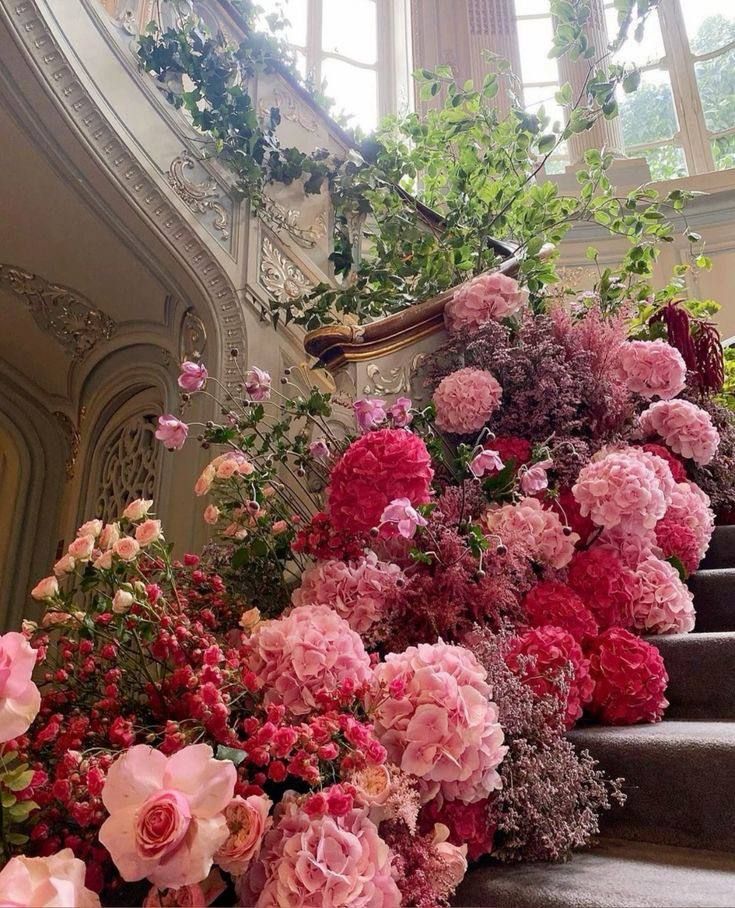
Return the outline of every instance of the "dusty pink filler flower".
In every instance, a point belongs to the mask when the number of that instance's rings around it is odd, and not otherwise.
[[[326,606],[333,609],[348,622],[351,628],[359,634],[364,634],[382,617],[387,596],[396,589],[396,581],[403,578],[403,572],[397,564],[380,561],[375,553],[369,551],[365,556],[353,561],[330,560],[319,562],[308,568],[302,575],[300,587],[292,593],[292,601],[295,606]]]
[[[408,648],[404,653],[391,653],[375,670],[376,681],[380,688],[375,695],[375,733],[388,752],[389,758],[403,770],[420,778],[425,786],[424,799],[429,800],[439,793],[446,799],[470,803],[482,799],[502,785],[497,769],[507,751],[496,705],[491,701],[492,689],[486,682],[487,673],[469,650],[440,642],[432,645],[426,644]]]
[[[76,858],[69,847],[47,857],[32,857],[14,856],[0,871],[0,905],[10,908],[42,908],[46,906],[73,906],[77,908],[100,908],[100,900],[97,894],[85,887],[86,868],[84,862]]]
[[[637,582],[636,595],[630,608],[635,629],[648,633],[662,634],[687,633],[693,630],[695,622],[695,613],[693,605],[693,595],[682,582],[676,570],[671,564],[651,555],[638,565],[636,572]]]
[[[709,464],[716,453],[720,440],[720,436],[709,415],[705,410],[686,400],[677,399],[668,401],[657,401],[641,414],[639,421],[640,428],[644,436],[660,436],[672,451],[701,465]]]
[[[453,333],[463,329],[477,329],[491,320],[498,320],[512,315],[520,309],[526,299],[526,295],[515,279],[496,272],[491,274],[482,274],[467,282],[458,288],[444,310],[445,323],[448,331]]]
[[[283,704],[293,716],[305,715],[317,706],[316,693],[322,690],[337,690],[347,678],[359,687],[372,679],[370,659],[365,650],[362,639],[334,609],[325,605],[296,607],[286,616],[259,624],[247,641],[248,665],[262,684],[266,704]]]
[[[652,341],[629,341],[622,344],[619,350],[619,360],[620,376],[630,390],[647,398],[657,397],[663,400],[668,400],[677,396],[686,386],[686,364],[680,352],[665,341],[660,339]]]
[[[544,509],[536,498],[524,498],[520,502],[488,510],[483,517],[485,532],[496,543],[500,543],[510,550],[523,552],[530,560],[558,569],[566,567],[573,557],[576,543],[580,538],[578,534],[572,532],[566,535],[558,513]]]
[[[502,387],[490,372],[472,368],[463,368],[448,375],[440,382],[433,395],[433,400],[436,410],[436,425],[443,431],[456,434],[468,434],[478,432],[483,428],[500,403],[502,395]]]
[[[197,883],[205,879],[211,869],[214,855],[228,837],[228,829],[224,814],[233,797],[237,771],[230,761],[214,759],[212,750],[206,743],[188,746],[169,757],[146,745],[133,746],[119,757],[110,768],[102,793],[102,800],[110,815],[100,829],[99,840],[110,853],[119,872],[125,881],[135,881],[146,877],[160,888],[174,888]]]

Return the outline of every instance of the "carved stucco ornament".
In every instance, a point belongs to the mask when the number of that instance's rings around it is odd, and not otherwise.
[[[91,304],[85,297],[70,288],[47,281],[43,278],[11,265],[0,265],[0,284],[10,290],[25,303],[26,307],[41,330],[48,334],[70,354],[73,360],[81,360],[100,342],[109,339],[117,329],[117,323],[105,313]]]
[[[376,393],[388,395],[395,395],[403,393],[411,393],[414,386],[416,375],[425,358],[425,354],[419,353],[413,356],[409,363],[391,368],[387,368],[383,371],[379,365],[372,363],[367,366],[366,371],[368,380],[363,389],[363,394],[371,394]]]
[[[262,100],[259,106],[260,115],[269,118],[272,106],[278,108],[282,119],[295,123],[307,132],[314,133],[319,130],[319,122],[311,111],[305,111],[293,96],[283,89],[275,88],[272,94],[272,100]]]
[[[221,202],[222,196],[216,182],[209,177],[202,182],[195,182],[187,178],[184,172],[193,170],[197,162],[188,151],[184,151],[171,161],[167,175],[168,181],[174,191],[194,214],[205,214],[211,211],[215,216],[212,227],[220,233],[223,239],[230,239],[230,219],[228,211]]]
[[[268,292],[272,297],[281,302],[292,302],[300,298],[311,290],[313,285],[302,271],[271,241],[269,237],[264,235],[261,244],[259,272],[259,282]]]
[[[298,208],[287,208],[269,197],[265,197],[262,206],[259,210],[259,215],[271,228],[284,232],[303,248],[314,248],[320,240],[327,236],[327,224],[325,212],[320,213],[312,224],[304,225],[300,224],[301,212]]]
[[[60,411],[54,411],[53,415],[58,422],[66,439],[68,446],[68,454],[65,466],[65,473],[68,480],[73,479],[80,448],[81,440],[81,434],[79,429],[69,417],[69,416]]]
[[[205,325],[193,306],[185,311],[183,319],[180,336],[179,351],[180,361],[189,360],[196,360],[202,356],[206,347],[207,337]]]

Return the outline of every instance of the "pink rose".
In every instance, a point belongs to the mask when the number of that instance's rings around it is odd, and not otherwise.
[[[389,409],[388,413],[395,428],[405,428],[410,424],[413,418],[410,412],[412,405],[411,399],[406,397],[399,397]]]
[[[215,855],[215,861],[223,870],[234,875],[242,874],[259,851],[263,837],[273,823],[270,814],[272,803],[268,796],[252,795],[246,798],[235,797],[225,809],[225,818],[229,834],[227,839]]]
[[[217,506],[210,504],[204,509],[203,516],[204,520],[208,525],[213,526],[217,524],[220,516],[220,512]]]
[[[451,334],[463,329],[475,330],[492,320],[499,320],[515,313],[524,303],[526,296],[514,279],[500,273],[496,272],[489,274],[482,274],[469,281],[456,290],[453,297],[445,306],[444,316],[447,329]]]
[[[89,560],[95,547],[95,537],[90,535],[77,537],[68,547],[68,555],[78,561],[84,562]]]
[[[500,472],[505,467],[497,450],[485,449],[474,457],[469,466],[470,472],[477,478],[481,478],[488,473]]]
[[[548,488],[548,479],[547,472],[553,465],[553,460],[546,459],[526,468],[521,472],[520,481],[520,487],[522,492],[526,495],[534,495]]]
[[[114,552],[122,561],[129,562],[135,560],[140,551],[140,545],[137,540],[132,537],[124,536],[112,547]]]
[[[273,523],[271,530],[274,535],[280,535],[286,532],[289,527],[288,523],[284,520],[279,520]]]
[[[449,882],[452,889],[456,888],[462,881],[467,871],[467,844],[457,846],[449,842],[450,829],[445,825],[440,823],[435,823],[433,834],[433,844],[442,861],[445,873],[449,876]]]
[[[141,520],[147,516],[153,504],[153,500],[136,499],[127,506],[123,512],[123,517],[133,522]]]
[[[40,710],[40,694],[31,676],[36,663],[37,654],[22,633],[10,632],[0,637],[0,744],[11,740],[26,732]]]
[[[45,613],[41,622],[41,627],[47,628],[52,627],[58,624],[62,624],[71,619],[72,616],[67,612],[60,610],[52,610]]]
[[[392,791],[390,772],[384,764],[368,764],[363,768],[357,771],[349,777],[349,782],[356,790],[356,802],[367,807],[380,806],[386,802]]]
[[[412,539],[415,535],[417,528],[427,526],[427,521],[411,504],[410,500],[406,498],[399,498],[391,501],[386,507],[381,515],[380,528],[383,535],[399,535],[407,539]]]
[[[119,539],[121,535],[120,526],[116,521],[105,525],[101,532],[98,540],[98,544],[101,549],[104,550],[110,549]]]
[[[0,872],[0,904],[6,908],[51,908],[55,906],[67,906],[75,908],[100,908],[100,900],[96,893],[85,887],[86,868],[84,862],[74,857],[72,850],[67,848],[51,856],[31,858],[23,856],[13,857]]]
[[[172,414],[166,414],[158,417],[158,427],[155,433],[155,437],[165,445],[170,450],[178,450],[182,448],[188,436],[188,426]]]
[[[103,527],[103,522],[99,519],[92,519],[81,525],[77,531],[77,536],[81,537],[90,535],[95,538],[99,536]]]
[[[210,463],[203,471],[197,480],[194,487],[194,491],[197,496],[200,497],[207,494],[210,490],[213,482],[216,477],[216,468]]]
[[[358,429],[362,433],[369,431],[377,427],[386,421],[387,416],[386,407],[386,403],[383,399],[375,398],[363,398],[358,400],[353,404],[353,408]]]
[[[135,538],[140,545],[144,547],[163,538],[161,530],[161,520],[149,519],[136,527],[135,534]]]
[[[43,601],[55,598],[59,592],[58,582],[56,576],[49,576],[38,582],[31,592],[32,598],[38,601]]]
[[[128,612],[132,606],[135,600],[132,594],[125,590],[117,590],[112,601],[112,611],[116,614],[124,614]]]
[[[272,380],[269,373],[256,367],[253,367],[246,373],[244,386],[245,390],[252,400],[257,401],[262,401],[270,398]]]
[[[66,574],[73,573],[75,569],[75,559],[68,553],[56,562],[53,569],[56,576],[60,577]]]
[[[162,891],[153,886],[143,902],[143,908],[203,908],[212,904],[225,891],[226,886],[222,877],[217,869],[213,868],[206,880],[200,883]]]
[[[490,372],[473,368],[462,368],[447,376],[440,382],[433,395],[433,401],[436,411],[436,425],[441,431],[463,435],[479,432],[483,428],[500,404],[502,395],[502,387]]]
[[[93,563],[93,567],[97,570],[110,570],[112,566],[113,549],[108,549],[99,556]]]
[[[179,387],[186,392],[191,393],[199,391],[204,387],[208,378],[208,373],[206,367],[202,364],[189,361],[184,361],[181,365],[181,371],[178,380]]]
[[[211,748],[203,743],[188,746],[169,757],[146,745],[136,745],[125,752],[110,768],[102,793],[102,800],[110,815],[100,829],[99,840],[109,852],[123,879],[133,881],[147,877],[159,888],[176,888],[197,883],[206,878],[211,869],[214,855],[228,837],[224,811],[233,798],[236,770],[232,762],[214,760]]]

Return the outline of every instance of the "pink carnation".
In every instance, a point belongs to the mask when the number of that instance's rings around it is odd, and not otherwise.
[[[588,707],[589,712],[605,724],[618,725],[659,722],[668,703],[665,696],[668,679],[662,656],[657,648],[621,628],[610,628],[601,634],[594,643],[590,656],[590,670],[594,685],[592,699]]]
[[[322,690],[336,691],[347,679],[359,687],[369,682],[372,678],[370,659],[359,636],[335,610],[325,605],[301,605],[279,619],[260,623],[247,641],[248,665],[262,683],[266,704],[283,704],[293,716],[305,715],[317,706],[315,695]]]
[[[661,437],[671,450],[687,459],[692,459],[702,466],[708,464],[714,457],[720,441],[719,433],[713,424],[710,416],[705,410],[686,400],[677,399],[668,401],[657,401],[641,414],[639,421],[640,428],[645,436],[655,435]]]
[[[404,653],[392,653],[374,670],[380,689],[375,696],[375,733],[388,752],[389,758],[403,770],[420,778],[425,786],[425,801],[439,792],[447,799],[471,803],[485,797],[502,784],[497,769],[506,753],[496,705],[491,701],[492,691],[486,681],[487,673],[469,650],[439,642],[433,645],[425,644],[408,648]]]
[[[430,455],[422,439],[406,429],[383,429],[371,432],[354,441],[345,452],[332,470],[328,492],[328,510],[334,527],[341,532],[364,532],[378,526],[385,508],[395,499],[407,498],[415,506],[429,502],[433,475]]]
[[[694,628],[695,616],[692,594],[682,582],[677,571],[671,564],[651,555],[639,564],[636,570],[637,584],[636,596],[632,604],[633,626],[640,631],[659,634],[680,633],[688,633]]]
[[[529,624],[533,627],[553,625],[567,631],[580,644],[587,639],[596,636],[598,632],[597,621],[580,596],[569,586],[558,581],[548,580],[536,584],[525,597],[522,603]]]
[[[714,530],[714,514],[710,505],[710,499],[702,489],[694,483],[684,482],[676,485],[670,505],[666,512],[664,520],[668,526],[675,524],[688,528],[694,535],[696,541],[697,563],[702,560],[708,549]]]
[[[490,372],[472,368],[463,368],[448,375],[440,382],[433,395],[433,400],[436,410],[436,424],[440,430],[450,433],[465,435],[478,432],[483,428],[500,404],[502,393],[502,387]]]
[[[565,567],[571,560],[579,537],[575,532],[566,533],[557,513],[543,508],[542,504],[535,498],[525,498],[514,505],[507,505],[487,511],[483,518],[486,534],[493,537],[512,551],[521,551],[531,560],[558,569]]]
[[[300,587],[292,593],[292,601],[295,606],[327,606],[332,608],[345,619],[353,630],[364,635],[383,615],[386,598],[396,587],[396,581],[403,577],[403,573],[397,565],[380,561],[372,551],[365,556],[347,563],[340,560],[330,560],[317,563],[303,573]]]
[[[538,697],[550,696],[557,699],[565,692],[564,716],[566,727],[571,728],[582,715],[583,707],[592,696],[593,684],[589,672],[589,665],[580,647],[571,634],[559,627],[548,625],[527,631],[516,638],[506,656],[506,663]]]
[[[457,289],[452,298],[446,305],[444,311],[445,323],[448,331],[453,333],[463,329],[477,329],[491,320],[498,320],[513,314],[521,307],[526,297],[516,280],[503,274],[496,272],[489,274],[482,274],[467,282]]]
[[[652,529],[665,512],[667,505],[665,494],[655,470],[644,461],[640,454],[632,455],[627,451],[609,453],[601,459],[587,464],[580,472],[577,482],[571,489],[583,516],[590,516],[594,523],[601,527],[610,528],[621,525],[630,530]]]
[[[658,397],[664,400],[668,400],[677,396],[686,386],[686,364],[680,352],[662,339],[652,341],[628,341],[619,347],[619,364],[621,376],[629,390],[648,398]]]
[[[571,561],[568,572],[568,584],[579,594],[595,617],[602,629],[617,625],[629,626],[630,622],[629,611],[635,591],[636,581],[634,572],[626,566],[618,554],[606,546],[593,545],[589,550],[577,552]]]
[[[0,871],[0,905],[9,908],[43,908],[47,906],[73,906],[77,908],[100,908],[100,900],[97,894],[85,887],[86,868],[84,862],[76,858],[69,847],[45,857],[33,857],[17,856],[10,859]]]

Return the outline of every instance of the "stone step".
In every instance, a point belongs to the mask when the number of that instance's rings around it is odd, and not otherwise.
[[[587,749],[611,776],[625,778],[624,789],[628,797],[624,807],[614,807],[603,819],[603,834],[618,838],[676,846],[735,852],[735,824],[733,820],[733,793],[735,789],[735,722],[666,720],[660,724],[618,728],[593,726],[576,729],[569,736],[576,746]]]
[[[661,651],[670,680],[666,695],[670,705],[666,712],[666,719],[735,719],[735,632],[704,632],[682,635],[652,636],[645,638]]]
[[[692,575],[687,582],[694,595],[696,614],[695,632],[735,631],[735,568],[728,569],[701,570]]]
[[[490,861],[471,870],[456,895],[453,905],[468,908],[476,906],[499,908],[681,908],[730,908],[735,902],[735,855],[723,853],[605,839],[598,849],[577,854],[566,864],[533,864],[503,865]]]
[[[702,569],[709,570],[735,567],[735,525],[716,527],[706,555],[701,565]]]

